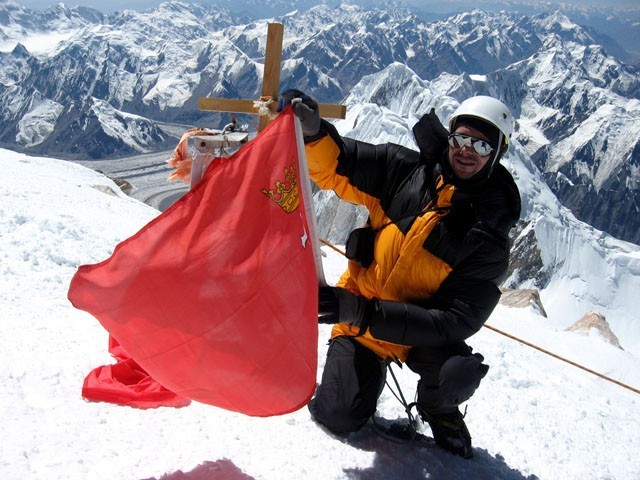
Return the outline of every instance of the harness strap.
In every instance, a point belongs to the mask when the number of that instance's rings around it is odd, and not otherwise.
[[[419,409],[417,402],[413,402],[410,404],[408,404],[405,398],[399,383],[395,374],[391,367],[391,363],[387,361],[386,366],[387,371],[390,373],[397,388],[397,392],[389,385],[388,381],[384,380],[389,389],[396,398],[405,408],[405,412],[407,415],[409,422],[409,426],[411,430],[411,435],[408,441],[414,440],[417,434],[417,419],[412,415],[411,410],[415,405]]]

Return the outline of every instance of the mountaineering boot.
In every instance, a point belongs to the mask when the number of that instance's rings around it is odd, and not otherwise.
[[[428,423],[432,431],[436,444],[445,450],[468,459],[472,457],[473,453],[470,434],[463,419],[463,416],[458,409],[451,413],[433,415],[422,410],[421,412],[423,417]]]

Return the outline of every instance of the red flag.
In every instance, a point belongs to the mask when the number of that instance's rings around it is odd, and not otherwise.
[[[165,388],[156,381],[136,362],[127,354],[114,338],[110,336],[109,341],[109,351],[117,361],[116,364],[100,366],[91,371],[86,377],[83,383],[82,397],[89,400],[110,402],[144,409],[162,406],[173,407],[183,407],[189,405],[191,401]]]
[[[292,109],[288,108],[257,137],[231,157],[213,161],[199,184],[170,208],[117,247],[110,258],[98,264],[81,266],[72,280],[68,296],[73,305],[94,315],[136,362],[163,386],[184,397],[250,415],[267,416],[294,411],[308,402],[315,388],[317,359],[317,277],[310,235],[314,219],[308,219],[301,190],[300,172]]]

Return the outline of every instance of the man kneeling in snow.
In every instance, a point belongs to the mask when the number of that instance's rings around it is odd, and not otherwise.
[[[309,406],[314,419],[336,434],[360,430],[375,413],[389,361],[402,362],[419,375],[416,405],[422,418],[429,423],[438,446],[469,459],[473,454],[470,435],[458,406],[472,396],[488,369],[479,353],[474,354],[465,341],[480,329],[500,300],[499,284],[507,272],[509,253],[508,233],[520,216],[520,195],[510,173],[498,162],[507,150],[514,123],[509,109],[499,100],[484,96],[472,97],[461,104],[450,119],[448,133],[433,111],[423,117],[413,129],[421,152],[393,144],[373,145],[340,136],[333,126],[320,118],[316,101],[299,91],[291,90],[281,94],[281,107],[298,98],[293,107],[303,126],[310,176],[323,189],[331,189],[343,200],[369,208],[369,225],[352,232],[346,246],[349,265],[336,287],[319,288],[319,322],[334,324],[322,380]]]

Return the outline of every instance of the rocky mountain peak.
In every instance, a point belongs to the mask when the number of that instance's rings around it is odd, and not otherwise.
[[[574,324],[566,329],[566,331],[577,333],[584,336],[595,334],[616,347],[622,349],[622,348],[618,339],[611,329],[604,315],[595,311],[588,312]]]

